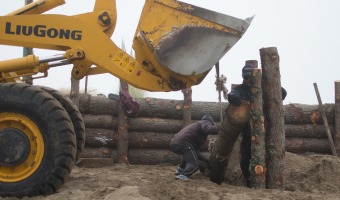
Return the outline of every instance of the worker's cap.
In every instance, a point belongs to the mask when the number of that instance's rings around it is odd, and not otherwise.
[[[204,115],[201,120],[206,120],[210,122],[211,122],[212,125],[214,125],[214,121],[212,117],[209,115]]]
[[[251,77],[253,68],[251,65],[245,65],[242,69],[242,76],[243,78],[247,78]]]

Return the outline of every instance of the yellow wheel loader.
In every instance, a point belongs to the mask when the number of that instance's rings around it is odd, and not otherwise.
[[[213,67],[244,34],[253,18],[243,20],[175,0],[146,0],[133,40],[134,58],[118,47],[110,38],[114,31],[117,19],[116,4],[115,0],[96,0],[94,10],[88,13],[71,16],[42,13],[64,4],[64,0],[38,0],[4,16],[0,16],[0,44],[62,51],[60,55],[41,58],[36,55],[31,55],[22,58],[0,61],[0,196],[11,196],[20,197],[24,196],[47,195],[55,192],[62,186],[84,147],[85,139],[85,127],[80,113],[76,106],[66,97],[54,89],[41,86],[32,86],[21,83],[21,77],[30,75],[34,78],[47,77],[49,68],[72,64],[73,66],[71,74],[73,78],[80,79],[86,76],[107,73],[111,74],[138,88],[150,91],[174,91],[183,89],[200,83]]]

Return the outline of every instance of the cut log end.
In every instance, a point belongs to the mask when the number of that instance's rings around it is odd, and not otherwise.
[[[254,169],[255,174],[258,175],[262,175],[264,172],[264,167],[261,165],[256,165]]]
[[[231,105],[227,107],[226,113],[228,117],[228,119],[230,119],[234,122],[232,123],[238,124],[247,122],[249,119],[249,114],[250,116],[249,110],[250,112],[250,107],[249,103],[245,102],[241,102],[243,103],[239,106],[233,106]]]

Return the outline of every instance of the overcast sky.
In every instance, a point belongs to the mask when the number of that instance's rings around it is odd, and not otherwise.
[[[243,19],[255,15],[254,20],[244,35],[239,41],[220,61],[221,74],[227,76],[227,87],[230,91],[230,84],[242,83],[241,70],[246,60],[258,60],[260,66],[261,64],[259,49],[269,47],[277,47],[280,57],[281,84],[287,90],[288,94],[284,104],[293,103],[318,104],[313,85],[317,82],[323,103],[334,103],[334,81],[340,80],[340,66],[339,62],[340,56],[340,0],[233,0],[182,0],[184,2]],[[130,53],[134,34],[144,2],[144,0],[117,0],[117,6],[118,18],[116,28],[111,39],[119,46],[124,41],[127,52]],[[45,85],[58,89],[70,87],[70,65],[49,70],[49,77],[42,79],[35,80],[34,84]],[[218,101],[215,85],[215,70],[212,70],[203,82],[198,86],[193,86],[193,101]],[[60,14],[71,15],[91,11],[95,0],[66,0],[66,4],[47,12]],[[89,89],[95,89],[100,93],[107,94],[117,91],[118,80],[111,75],[98,75],[89,77]],[[22,56],[22,48],[4,46],[0,46],[0,60],[18,57]],[[1,5],[0,15],[4,15],[24,5],[25,0],[8,1]],[[147,96],[172,99],[183,99],[182,92],[153,93],[149,92]],[[34,53],[39,56],[55,55],[54,51],[50,51],[35,49]],[[81,80],[81,87],[84,88],[84,80]]]

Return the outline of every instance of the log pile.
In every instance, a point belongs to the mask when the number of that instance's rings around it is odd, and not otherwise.
[[[184,101],[180,100],[175,100],[151,98],[135,99],[140,103],[141,109],[135,118],[128,118],[127,122],[128,138],[128,155],[130,164],[150,164],[171,163],[178,164],[180,157],[169,151],[169,145],[171,137],[183,128],[183,117]],[[84,119],[86,130],[86,140],[85,149],[81,156],[84,158],[112,158],[115,163],[117,159],[118,109],[118,102],[104,97],[85,95],[81,95],[79,101],[79,107]],[[284,112],[286,141],[285,147],[287,152],[300,153],[310,152],[331,154],[327,138],[327,134],[323,124],[322,118],[318,105],[292,104],[283,105]],[[206,102],[192,101],[191,118],[192,122],[199,120],[205,114],[211,115],[215,121],[219,121],[219,113],[220,107],[218,102]],[[332,134],[334,135],[335,129],[335,121],[334,104],[324,104],[324,107]],[[228,103],[224,102],[222,106],[225,111]]]

